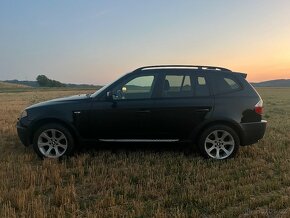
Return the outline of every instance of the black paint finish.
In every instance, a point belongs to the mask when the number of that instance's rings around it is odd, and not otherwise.
[[[176,139],[182,141],[187,141],[191,140],[196,141],[204,129],[209,126],[214,124],[221,123],[228,125],[234,129],[239,136],[242,145],[253,144],[263,137],[266,127],[266,121],[263,121],[261,115],[255,112],[255,106],[261,99],[259,95],[256,91],[245,79],[245,74],[235,73],[228,70],[212,69],[205,69],[201,68],[193,69],[191,67],[179,69],[178,65],[169,69],[160,67],[154,68],[140,68],[124,76],[115,82],[103,88],[90,96],[86,95],[73,96],[40,103],[26,108],[28,116],[20,119],[17,124],[18,134],[23,144],[27,145],[31,144],[34,132],[42,125],[51,122],[58,122],[68,128],[79,142],[96,142],[101,139]],[[199,76],[205,77],[210,94],[206,96],[199,96],[195,93],[190,97],[182,97],[166,98],[162,97],[162,93],[164,85],[164,74],[177,74],[191,75],[191,83]],[[121,85],[140,75],[154,75],[154,81],[152,89],[151,98],[141,99],[124,99],[114,100],[110,97],[107,97],[107,93],[112,91]],[[224,93],[219,93],[216,82],[216,77],[227,76],[235,78],[241,88],[232,92]]]

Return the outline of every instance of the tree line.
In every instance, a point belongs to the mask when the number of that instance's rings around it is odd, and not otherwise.
[[[44,75],[38,75],[36,79],[36,80],[38,83],[40,87],[66,87],[66,84],[64,84],[58,81],[50,79]]]

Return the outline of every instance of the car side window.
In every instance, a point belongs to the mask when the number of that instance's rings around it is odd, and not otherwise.
[[[232,79],[228,78],[224,78],[224,79],[227,84],[232,90],[239,89],[240,87],[238,83],[237,83]]]
[[[209,90],[208,83],[205,76],[198,76],[196,77],[195,88],[195,96],[209,96],[210,94]]]
[[[241,86],[235,78],[229,75],[224,75],[222,76],[217,76],[215,77],[215,81],[216,91],[214,91],[218,94],[234,92],[239,90],[243,88]]]
[[[188,97],[193,96],[193,90],[191,82],[191,79],[189,75],[173,75],[169,74],[171,75],[166,75],[163,82],[162,97],[166,98],[177,97]]]
[[[152,92],[153,87],[154,77],[153,75],[142,75],[144,76],[135,77],[116,87],[113,91],[113,99],[115,100],[136,99],[146,99],[151,98]]]

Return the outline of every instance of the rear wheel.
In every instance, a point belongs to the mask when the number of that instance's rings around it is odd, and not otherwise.
[[[33,148],[38,155],[42,158],[55,158],[53,159],[59,158],[70,155],[73,151],[74,147],[74,140],[71,134],[66,128],[59,124],[55,123],[51,123],[43,126],[39,128],[36,132],[34,136],[33,143]]]
[[[240,145],[240,141],[238,136],[236,132],[231,128],[227,126],[223,125],[215,125],[205,130],[202,134],[199,141],[198,145],[200,150],[204,157],[214,159],[226,159],[231,158],[235,156],[238,150]]]

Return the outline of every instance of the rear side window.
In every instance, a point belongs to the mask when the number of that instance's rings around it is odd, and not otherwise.
[[[240,87],[238,83],[237,83],[232,79],[228,78],[224,78],[224,79],[228,85],[232,90],[240,89]]]
[[[235,77],[228,75],[219,75],[214,77],[215,79],[214,83],[215,85],[215,90],[216,94],[228,93],[237,91],[242,89],[241,85],[239,83]]]
[[[169,74],[165,76],[163,83],[162,97],[166,98],[183,97],[198,97],[209,96],[210,94],[208,82],[205,76],[203,75],[197,75],[193,73],[189,74]]]
[[[195,96],[209,96],[210,94],[207,80],[206,79],[204,76],[198,76],[196,77],[195,88]]]
[[[162,93],[162,97],[169,97],[167,98],[174,97],[188,97],[193,96],[193,91],[191,81],[191,79],[189,75],[184,75],[180,74],[182,75],[166,75],[165,78]]]

